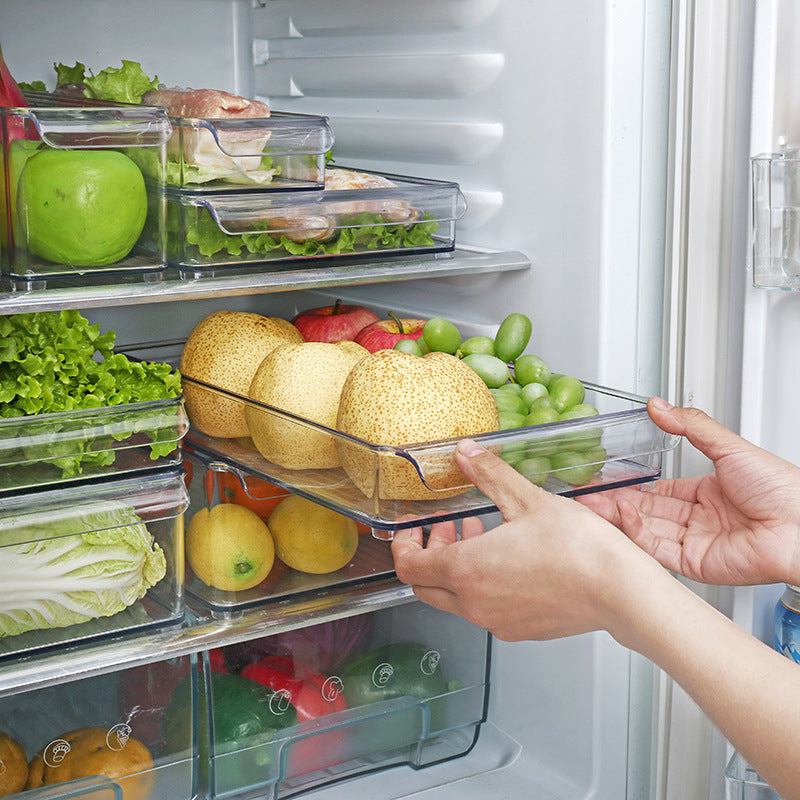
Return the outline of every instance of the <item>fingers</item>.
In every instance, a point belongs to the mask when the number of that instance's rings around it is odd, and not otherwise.
[[[653,397],[648,401],[647,408],[651,419],[666,432],[683,436],[695,447],[713,461],[729,453],[733,447],[740,447],[744,443],[753,446],[699,409],[672,406],[660,397]]]
[[[504,461],[472,440],[466,439],[459,442],[456,451],[456,461],[461,472],[497,506],[506,521],[511,520],[531,510],[540,492],[546,498],[549,494],[535,486]]]
[[[464,540],[480,535],[484,533],[484,525],[480,518],[476,517],[472,517],[466,518],[462,521],[461,539]]]

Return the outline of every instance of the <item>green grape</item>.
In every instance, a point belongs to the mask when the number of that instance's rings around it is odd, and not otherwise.
[[[461,336],[459,331],[455,324],[443,318],[438,317],[427,320],[423,328],[423,337],[428,348],[432,351],[444,352],[451,354],[455,354],[461,345]]]
[[[550,459],[544,456],[535,456],[526,458],[514,464],[517,471],[533,483],[540,486],[544,483],[551,470],[551,463]]]
[[[542,383],[534,382],[530,382],[521,387],[520,392],[523,399],[529,408],[530,408],[533,401],[540,397],[548,395],[547,388]]]
[[[495,356],[494,340],[490,337],[486,336],[474,336],[462,341],[460,349],[462,356],[478,353]]]
[[[480,354],[476,353],[464,357],[463,362],[476,372],[479,376],[489,388],[497,388],[507,383],[510,379],[510,372],[507,364],[496,357],[485,354]]]
[[[409,354],[419,356],[421,357],[423,354],[422,350],[415,339],[402,339],[396,342],[393,349]]]
[[[568,483],[576,486],[583,485],[589,482],[596,472],[600,470],[602,465],[597,463],[587,463],[585,452],[573,450],[561,450],[551,456],[551,463],[554,475]]]
[[[556,410],[551,406],[542,405],[531,409],[526,418],[526,425],[532,426],[560,421],[560,416]]]
[[[516,381],[524,386],[534,382],[547,386],[551,380],[552,374],[550,369],[543,359],[538,356],[530,354],[526,354],[517,358],[514,363],[514,373]]]
[[[565,375],[552,379],[548,387],[548,391],[554,403],[554,407],[561,413],[571,408],[576,405],[583,403],[585,396],[585,390],[583,385],[579,379],[571,376]]]
[[[539,409],[550,409],[556,412],[556,420],[559,415],[557,407],[556,409],[554,399],[548,394],[546,394],[534,399],[530,405],[530,411],[532,412]],[[547,420],[551,422],[555,420]]]
[[[500,430],[504,430],[522,427],[524,426],[526,417],[520,413],[511,411],[501,411],[498,413],[499,419],[499,426]]]
[[[521,397],[511,392],[498,390],[489,390],[492,392],[498,411],[506,411],[518,413],[524,416],[528,413],[527,406]]]
[[[519,313],[511,313],[501,323],[495,337],[495,353],[497,357],[506,362],[514,361],[522,354],[530,339],[532,331],[532,322],[526,315]]]

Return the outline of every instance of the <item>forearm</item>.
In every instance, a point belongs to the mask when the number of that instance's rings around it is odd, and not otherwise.
[[[800,690],[800,667],[744,631],[661,568],[649,565],[640,571],[629,589],[625,607],[618,610],[618,626],[612,632],[621,642],[643,654],[673,677],[694,699],[725,737],[786,800],[800,799]]]

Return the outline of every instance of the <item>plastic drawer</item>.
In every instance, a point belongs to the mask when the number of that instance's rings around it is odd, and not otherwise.
[[[273,112],[269,117],[249,119],[207,119],[170,116],[174,134],[167,146],[165,184],[195,193],[240,191],[249,189],[270,190],[303,189],[322,189],[324,182],[326,154],[333,146],[334,137],[327,117]]]
[[[189,502],[182,470],[164,470],[143,476],[22,493],[4,498],[0,507],[0,560],[6,572],[0,584],[0,660],[23,656],[73,643],[110,638],[180,622],[183,617],[183,514]]]
[[[163,169],[167,144],[172,132],[171,123],[162,109],[136,106],[116,107],[79,107],[39,106],[34,102],[31,107],[0,109],[5,158],[3,180],[9,189],[10,208],[2,208],[2,271],[21,286],[65,276],[87,280],[98,273],[112,272],[152,278],[165,267],[164,217],[165,211],[163,184],[149,174]]]
[[[102,476],[120,477],[127,474],[167,467],[178,467],[182,462],[181,443],[189,426],[181,398],[172,398],[73,411],[4,418],[0,418],[0,494],[61,483],[89,480]]]
[[[726,789],[726,800],[780,800],[780,798],[758,774],[744,759],[739,753],[735,752],[728,763],[725,771]]]
[[[276,797],[348,778],[377,769],[405,763],[420,768],[465,754],[472,747],[486,713],[489,637],[485,630],[416,602],[411,603],[207,652],[205,681],[201,693],[200,721],[210,720],[209,733],[200,735],[201,782],[211,797],[252,796]],[[240,706],[263,708],[263,717],[250,738],[232,738],[233,715]],[[253,691],[266,692],[266,697],[254,702],[250,698]],[[201,766],[208,761],[210,767],[205,775]]]
[[[275,263],[277,267],[287,262],[380,255],[448,252],[454,250],[456,221],[465,213],[466,205],[457,183],[393,175],[380,175],[393,184],[376,188],[307,190],[275,192],[267,190],[209,195],[168,189],[165,194],[167,205],[167,261],[184,275],[199,277],[224,267],[245,267],[249,264]]]
[[[12,758],[4,748],[4,771],[0,772],[0,789],[15,788],[27,800],[189,800],[195,796],[197,783],[196,750],[192,745],[196,735],[196,656],[184,656],[175,659],[60,684],[0,698],[1,733],[15,740],[30,763],[30,768],[16,750]],[[171,705],[171,688],[183,680],[189,682],[191,702],[181,706]],[[188,742],[188,746],[177,746],[177,742]],[[20,789],[19,781],[28,778]]]
[[[356,525],[358,545],[349,563],[333,571],[318,573],[305,572],[289,567],[276,556],[269,574],[255,587],[235,591],[210,585],[195,574],[187,560],[185,571],[185,586],[187,603],[201,613],[222,619],[238,615],[246,610],[293,598],[309,596],[338,587],[355,586],[392,575],[394,570],[389,544],[368,535],[371,529],[364,525]],[[277,504],[291,494],[286,489],[267,483],[214,456],[198,454],[187,448],[185,456],[189,485],[190,504],[186,516],[187,526],[200,509],[212,509],[221,502],[243,505],[266,522]]]

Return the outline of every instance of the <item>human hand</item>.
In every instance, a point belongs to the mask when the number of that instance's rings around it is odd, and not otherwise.
[[[425,547],[421,527],[396,532],[391,548],[398,578],[412,585],[419,599],[440,609],[460,615],[506,640],[547,639],[600,629],[611,630],[619,622],[621,605],[635,604],[626,592],[633,592],[637,580],[653,571],[668,574],[634,545],[620,531],[573,500],[551,494],[530,483],[505,462],[471,441],[460,442],[456,457],[461,472],[496,504],[505,522],[486,533],[479,518],[463,519],[460,540],[455,522],[434,523]]]
[[[580,497],[580,501],[624,531],[632,540],[666,567],[694,580],[715,584],[738,585],[779,582],[800,583],[800,468],[746,441],[697,409],[672,407],[658,397],[648,401],[648,411],[654,422],[668,433],[683,435],[714,463],[715,472],[699,477],[660,480],[646,490],[627,488]]]

